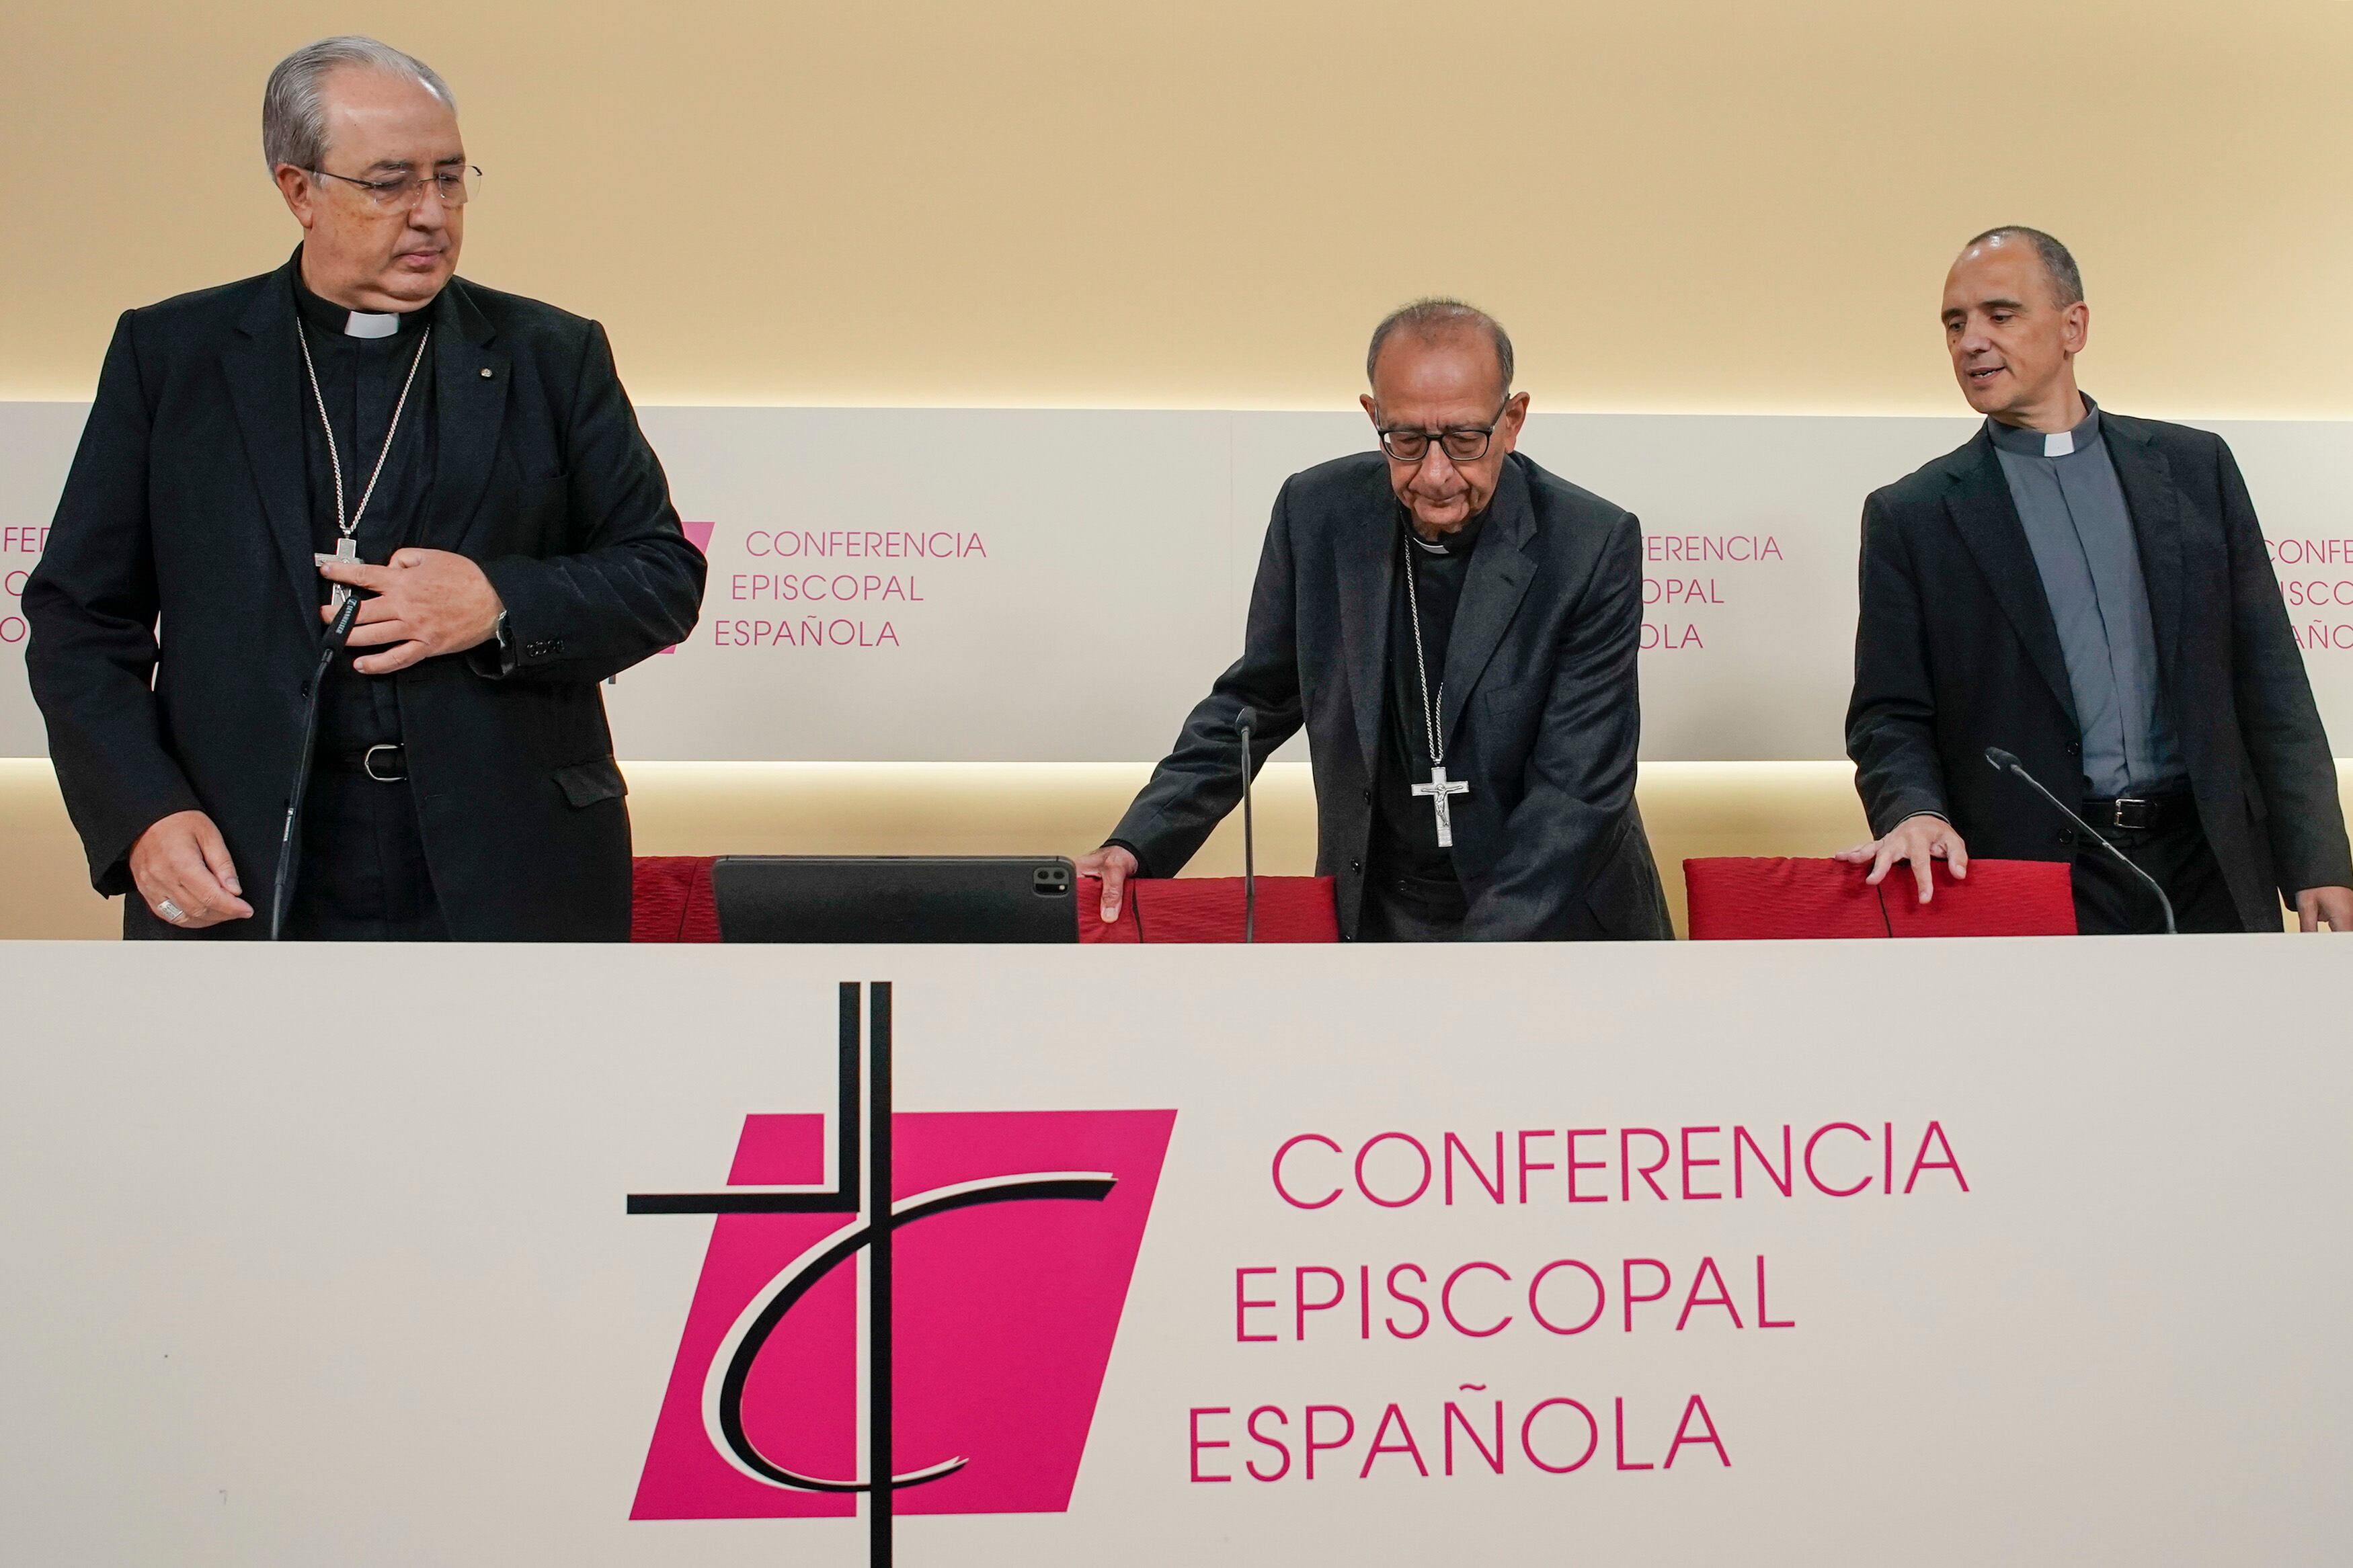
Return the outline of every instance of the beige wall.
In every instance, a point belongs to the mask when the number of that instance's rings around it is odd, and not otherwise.
[[[641,401],[1284,406],[1343,404],[1369,321],[1412,292],[1459,290],[1497,310],[1521,340],[1525,384],[1546,405],[1608,409],[1951,411],[1932,311],[1941,269],[1960,238],[1996,221],[2041,224],[2077,247],[2095,303],[2087,384],[2116,407],[2203,416],[2353,416],[2353,323],[2340,295],[2353,235],[2346,100],[2353,4],[2312,0],[2228,6],[2179,0],[2065,0],[2031,6],[1678,0],[1599,5],[940,3],[491,4],[164,5],[157,0],[29,0],[10,9],[0,92],[12,244],[0,252],[0,397],[85,396],[119,309],[270,266],[294,237],[259,164],[259,86],[284,49],[329,30],[369,28],[435,62],[453,82],[488,188],[474,212],[467,272],[606,319]]]

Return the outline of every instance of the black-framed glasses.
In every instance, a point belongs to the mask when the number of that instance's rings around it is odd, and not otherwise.
[[[1478,460],[1487,453],[1493,432],[1509,403],[1508,396],[1492,423],[1479,426],[1451,426],[1437,430],[1395,426],[1381,427],[1377,431],[1383,449],[1391,459],[1402,463],[1419,463],[1426,458],[1432,441],[1440,445],[1451,461],[1462,464]]]
[[[429,187],[445,206],[456,207],[466,204],[479,192],[482,173],[478,166],[437,169],[431,173],[405,174],[384,180],[370,180],[337,174],[318,168],[306,171],[312,175],[334,180],[357,187],[373,205],[383,211],[406,210],[414,205]]]

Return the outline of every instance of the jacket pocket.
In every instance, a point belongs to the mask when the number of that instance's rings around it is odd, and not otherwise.
[[[1629,823],[1621,828],[1616,847],[1599,872],[1588,883],[1582,896],[1588,910],[1603,931],[1619,938],[1655,936],[1657,914],[1664,894],[1647,852],[1647,838]]]
[[[1504,773],[1516,773],[1533,744],[1549,687],[1548,679],[1536,676],[1479,692],[1474,706],[1480,734],[1476,742],[1485,762]]]
[[[557,769],[553,776],[572,807],[580,809],[607,801],[620,799],[628,794],[628,785],[615,761],[610,754]]]

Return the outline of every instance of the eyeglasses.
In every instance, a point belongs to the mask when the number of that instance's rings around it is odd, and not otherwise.
[[[320,169],[306,170],[309,174],[356,186],[376,209],[388,212],[409,209],[429,188],[445,206],[461,206],[478,194],[483,173],[477,167],[469,165],[375,181],[337,174]]]
[[[1487,453],[1493,434],[1504,411],[1500,406],[1494,422],[1482,426],[1452,426],[1439,430],[1386,426],[1377,431],[1383,449],[1390,458],[1400,463],[1416,464],[1425,459],[1433,440],[1440,444],[1451,462],[1465,463],[1478,460]]]

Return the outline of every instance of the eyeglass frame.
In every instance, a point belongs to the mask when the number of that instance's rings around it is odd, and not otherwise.
[[[413,209],[429,186],[445,207],[463,206],[470,201],[473,193],[466,190],[465,180],[470,174],[477,182],[485,177],[479,165],[459,164],[454,176],[446,176],[438,171],[430,175],[404,174],[397,180],[372,181],[358,177],[343,175],[317,168],[303,168],[305,174],[335,180],[360,187],[379,209],[387,212]],[[386,202],[378,193],[411,184],[414,188],[405,201]],[[445,180],[453,178],[463,195],[456,201],[451,201],[444,185]]]
[[[1377,437],[1385,456],[1389,461],[1418,466],[1428,459],[1430,447],[1426,445],[1419,456],[1409,458],[1399,456],[1389,447],[1392,437],[1402,434],[1418,436],[1446,449],[1449,461],[1457,464],[1481,461],[1488,454],[1495,430],[1500,427],[1515,395],[1507,393],[1493,419],[1483,426],[1449,426],[1438,429],[1376,426]],[[1459,457],[1443,446],[1448,437],[1475,435],[1481,437],[1480,447],[1475,453]]]

